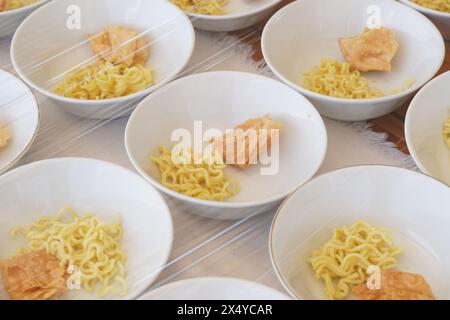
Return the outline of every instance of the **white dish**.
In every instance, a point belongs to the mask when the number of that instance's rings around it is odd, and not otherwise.
[[[37,133],[39,125],[39,110],[37,102],[34,96],[27,86],[21,81],[6,71],[0,70],[0,127],[6,127],[11,135],[11,139],[6,147],[0,151],[0,174],[7,170],[15,164],[23,157],[30,147]]]
[[[270,68],[281,80],[305,95],[318,109],[321,114],[334,119],[348,121],[365,120],[382,116],[391,112],[401,105],[417,90],[427,82],[436,74],[443,62],[445,54],[445,46],[441,34],[429,20],[416,11],[400,3],[389,0],[380,0],[375,2],[371,0],[316,0],[314,1],[296,1],[284,7],[271,18],[265,27],[262,38],[262,48],[265,59]],[[371,17],[370,12],[379,10],[382,25],[395,31],[400,47],[393,61],[393,67],[391,73],[373,72],[365,74],[371,85],[381,89],[387,94],[404,86],[406,81],[414,80],[414,85],[404,92],[376,99],[341,99],[318,94],[302,88],[303,74],[319,64],[322,58],[335,58],[344,62],[337,39],[361,34]],[[319,24],[316,17],[321,16]]]
[[[50,0],[40,0],[28,6],[23,7],[18,9],[8,11],[0,12],[0,38],[6,37],[12,35],[23,20],[32,12]]]
[[[183,12],[166,0],[141,1],[137,0],[122,1],[118,0],[60,0],[51,2],[37,10],[26,19],[18,29],[12,41],[11,50],[11,57],[13,65],[20,77],[32,87],[40,92],[69,112],[78,116],[94,118],[113,118],[128,115],[141,98],[173,79],[180,73],[189,60],[193,50],[195,37],[192,25]],[[67,72],[80,65],[92,62],[93,54],[86,37],[88,33],[95,34],[110,24],[122,24],[133,27],[140,31],[149,41],[150,56],[146,66],[155,71],[156,83],[147,89],[125,97],[102,100],[81,100],[62,97],[52,92],[52,88]],[[81,20],[79,27],[75,24],[78,12]]]
[[[280,4],[280,0],[231,0],[224,9],[228,12],[224,15],[216,16],[198,14],[194,13],[186,12],[195,27],[202,30],[217,32],[227,32],[239,30],[253,26],[261,22],[270,15],[278,4]]]
[[[17,247],[25,245],[24,241],[12,238],[8,232],[14,227],[28,225],[43,215],[52,215],[64,207],[70,206],[80,214],[95,212],[102,219],[108,222],[115,222],[117,212],[121,215],[123,230],[122,248],[128,259],[125,266],[127,273],[126,280],[129,287],[129,294],[123,299],[133,299],[143,292],[157,276],[169,257],[173,236],[173,229],[171,216],[166,204],[158,192],[137,175],[119,166],[98,160],[78,158],[61,158],[32,163],[9,172],[0,178],[0,227],[0,256],[3,260],[13,255]],[[98,295],[82,290],[69,291],[62,298],[67,299],[97,299]],[[8,298],[0,280],[0,299]]]
[[[450,149],[444,141],[443,134],[443,126],[445,121],[450,118],[450,71],[434,79],[421,89],[410,104],[406,117],[405,124],[405,135],[407,144],[412,157],[421,171],[445,183],[450,186]]]
[[[189,212],[211,218],[224,219],[237,219],[260,213],[278,204],[287,196],[312,177],[320,167],[326,153],[327,143],[326,129],[320,116],[311,104],[301,95],[279,82],[259,75],[237,72],[209,72],[186,77],[173,82],[151,95],[140,104],[130,118],[125,132],[125,144],[128,155],[135,168],[153,185],[176,200],[180,200]],[[171,149],[177,142],[170,139],[174,129],[186,129],[189,133],[194,133],[194,121],[202,120],[203,131],[214,128],[224,132],[251,118],[260,117],[268,112],[275,121],[281,123],[279,151],[279,171],[276,162],[272,162],[275,175],[261,175],[261,166],[257,165],[246,171],[230,166],[226,169],[227,175],[239,182],[241,186],[241,192],[224,202],[204,201],[179,194],[163,186],[160,182],[160,174],[156,165],[148,158],[152,155],[158,155],[160,144]]]
[[[446,40],[450,40],[450,13],[443,12],[427,8],[423,6],[414,3],[408,0],[398,0],[405,4],[427,16],[438,28]]]
[[[280,280],[293,297],[301,299],[325,299],[324,283],[316,278],[310,265],[307,261],[313,250],[318,248],[331,238],[334,229],[352,224],[359,220],[364,220],[375,226],[388,228],[392,231],[395,244],[404,250],[398,257],[398,270],[422,274],[438,299],[450,299],[450,276],[447,271],[450,267],[450,258],[448,254],[450,241],[450,213],[450,188],[439,182],[425,175],[404,169],[385,166],[356,166],[335,171],[321,176],[304,185],[281,206],[273,222],[270,237],[270,251],[273,264]]]
[[[178,281],[158,288],[142,296],[139,300],[229,300],[289,300],[289,297],[273,289],[257,283],[240,279],[217,277],[206,277],[204,278],[196,278]]]

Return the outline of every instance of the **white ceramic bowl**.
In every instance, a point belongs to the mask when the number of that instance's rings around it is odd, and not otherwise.
[[[242,29],[253,26],[261,22],[270,15],[278,4],[280,4],[280,0],[230,0],[225,9],[228,12],[224,15],[214,16],[198,14],[187,12],[188,16],[190,17],[193,24],[196,28],[207,31],[220,32],[228,32]]]
[[[442,12],[424,7],[420,5],[416,4],[411,1],[407,0],[398,0],[420,12],[427,16],[438,28],[446,40],[450,40],[450,13]]]
[[[152,282],[168,259],[172,245],[173,231],[171,216],[166,204],[157,191],[136,174],[119,166],[98,160],[78,158],[61,158],[32,163],[9,172],[0,178],[0,230],[0,258],[6,259],[15,254],[16,248],[25,244],[20,239],[13,239],[8,232],[16,226],[27,225],[43,215],[52,215],[66,206],[70,206],[80,214],[95,212],[104,221],[115,222],[117,212],[121,216],[123,228],[122,248],[127,258],[125,266],[127,273],[126,280],[129,287],[129,294],[123,299],[132,299],[142,293]],[[62,298],[67,299],[96,299],[98,295],[81,290],[69,291]],[[0,300],[8,297],[0,282]]]
[[[411,103],[406,116],[405,127],[405,134],[408,147],[412,157],[421,171],[445,183],[450,186],[450,149],[444,141],[443,136],[443,126],[445,121],[450,118],[450,71],[434,79],[421,89]]]
[[[237,72],[209,72],[186,77],[173,82],[151,95],[140,104],[130,118],[125,132],[125,144],[128,155],[135,168],[151,183],[165,193],[182,202],[189,212],[212,218],[223,219],[237,219],[260,213],[278,204],[285,197],[311,178],[320,167],[325,155],[327,146],[327,134],[321,117],[311,104],[301,95],[279,82],[259,75]],[[202,121],[203,130],[215,128],[223,132],[248,119],[262,116],[267,113],[276,121],[281,123],[279,151],[279,169],[275,175],[261,175],[260,166],[254,166],[248,170],[241,170],[231,166],[226,169],[228,175],[238,181],[241,186],[241,193],[223,202],[203,201],[179,194],[163,186],[160,182],[160,174],[156,165],[148,157],[159,154],[158,148],[161,144],[171,149],[177,142],[170,141],[173,130],[182,128],[193,134],[194,130],[194,121]],[[276,161],[272,161],[273,166],[276,170]]]
[[[166,0],[141,1],[137,0],[122,1],[118,0],[60,0],[51,2],[37,10],[26,19],[18,29],[13,39],[11,49],[11,58],[16,71],[25,82],[48,97],[70,113],[83,117],[98,118],[113,118],[128,115],[141,98],[160,87],[177,76],[188,62],[193,50],[195,37],[192,25],[183,12]],[[150,56],[147,66],[155,71],[156,84],[147,89],[125,97],[103,100],[81,100],[62,97],[53,93],[52,88],[68,71],[87,62],[92,62],[93,55],[86,37],[87,33],[95,34],[101,31],[106,25],[121,24],[133,27],[142,32],[149,41]],[[80,28],[74,28],[78,12],[81,19]]]
[[[450,188],[428,176],[409,170],[385,166],[356,166],[335,171],[321,176],[304,185],[282,205],[274,219],[270,235],[270,251],[273,264],[280,280],[293,297],[301,299],[325,299],[323,282],[315,277],[311,266],[307,261],[313,250],[318,248],[331,238],[334,229],[344,226],[348,226],[359,220],[364,220],[375,226],[388,228],[392,231],[395,244],[404,250],[398,257],[398,270],[420,274],[424,276],[438,299],[450,299],[450,258],[448,254],[450,243],[450,211]]]
[[[23,20],[32,12],[45,3],[50,0],[40,0],[33,4],[17,9],[8,11],[0,12],[0,38],[6,37],[12,35]]]
[[[6,148],[0,151],[0,174],[15,164],[23,157],[30,147],[38,131],[40,116],[38,105],[36,99],[32,93],[24,83],[6,71],[0,70],[0,127],[6,127],[11,134],[11,139]]]
[[[229,300],[289,300],[289,297],[273,289],[257,283],[240,279],[219,277],[206,277],[204,278],[196,278],[178,281],[158,288],[142,296],[139,300]]]
[[[262,38],[262,47],[265,60],[271,69],[281,80],[305,95],[318,109],[321,114],[334,119],[348,121],[366,120],[388,114],[405,102],[407,98],[435,75],[442,64],[445,53],[445,46],[441,34],[429,20],[416,11],[400,3],[390,0],[379,0],[375,2],[371,0],[316,0],[314,1],[296,1],[284,7],[271,18],[265,27]],[[371,84],[389,93],[404,86],[406,81],[415,80],[414,85],[404,92],[376,99],[343,99],[325,96],[305,89],[301,86],[303,82],[304,74],[320,63],[321,59],[328,57],[344,61],[338,45],[338,38],[361,34],[371,16],[366,11],[375,5],[379,7],[382,25],[395,31],[400,47],[393,61],[393,67],[391,73],[373,72],[365,74]]]

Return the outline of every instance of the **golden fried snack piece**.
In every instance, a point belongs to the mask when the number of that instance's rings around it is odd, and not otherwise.
[[[360,285],[354,288],[353,291],[357,298],[364,300],[434,300],[435,298],[431,289],[431,288],[424,278],[420,275],[411,273],[388,270],[383,270],[381,273],[381,289],[377,290],[368,288],[366,283]]]
[[[236,126],[233,132],[225,134],[221,137],[212,139],[212,144],[215,151],[219,152],[222,156],[224,161],[228,159],[235,159],[231,164],[243,169],[250,168],[252,160],[259,159],[260,151],[266,148],[269,152],[272,144],[272,138],[274,131],[282,127],[278,124],[274,123],[270,116],[267,114],[260,118],[249,119],[242,124]],[[250,134],[250,130],[254,130],[252,135]],[[252,136],[256,141],[251,141]]]
[[[4,11],[6,7],[6,0],[0,0],[0,12]]]
[[[123,64],[129,67],[134,66],[139,64],[143,66],[147,63],[149,53],[146,40],[139,36],[137,31],[129,27],[118,25],[112,25],[103,29],[101,33],[97,35],[88,35],[91,48],[95,55],[97,55],[113,64]]]
[[[383,71],[388,72],[392,70],[391,62],[395,55],[399,47],[399,45],[395,38],[395,33],[391,30],[386,28],[370,29],[366,28],[362,35],[348,38],[340,38],[339,43],[340,49],[346,61],[355,69],[363,72],[372,71]]]
[[[133,65],[138,65],[145,66],[147,62],[149,57],[149,53],[147,41],[142,37],[137,39],[136,46],[137,46],[135,55]]]
[[[65,268],[61,266],[60,261],[54,256],[47,253],[43,252],[31,252],[15,257],[10,260],[0,262],[0,270],[2,274],[4,286],[10,297],[15,300],[46,300],[57,296],[65,292],[66,288],[66,282],[67,276]]]

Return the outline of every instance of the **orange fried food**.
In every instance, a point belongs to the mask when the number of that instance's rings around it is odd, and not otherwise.
[[[339,43],[340,49],[346,61],[355,69],[363,72],[370,71],[383,71],[388,72],[392,70],[391,62],[395,55],[399,47],[399,45],[395,38],[395,33],[391,30],[386,28],[370,29],[366,28],[363,34],[358,36],[347,38],[340,38]]]
[[[42,252],[30,252],[13,258],[10,260],[0,262],[0,269],[2,274],[4,286],[10,297],[15,300],[44,300],[52,298],[66,291],[66,283],[67,275],[65,269],[61,266],[60,262],[55,256]]]
[[[105,27],[101,33],[97,35],[89,35],[91,49],[93,50],[94,54],[99,56],[104,60],[112,63],[113,64],[123,64],[129,67],[134,66],[139,64],[143,66],[146,64],[149,55],[146,40],[140,36],[139,36],[137,31],[129,27],[118,25],[110,25],[112,26]]]
[[[270,116],[267,114],[260,118],[250,119],[242,124],[235,126],[234,131],[226,134],[221,137],[212,139],[213,148],[220,153],[228,164],[231,164],[243,169],[247,169],[259,158],[261,150],[267,150],[269,154],[271,148],[273,135],[276,134],[274,130],[279,130],[281,126],[273,122]],[[234,159],[233,163],[230,163],[228,159]]]
[[[354,288],[353,291],[357,298],[364,300],[434,300],[435,298],[430,287],[424,278],[420,275],[411,273],[388,270],[383,270],[381,273],[381,289],[377,290],[368,288],[366,283],[363,284]]]

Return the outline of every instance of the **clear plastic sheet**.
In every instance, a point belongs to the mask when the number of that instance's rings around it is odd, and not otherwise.
[[[257,216],[235,221],[225,221],[202,218],[189,212],[182,206],[165,196],[171,212],[174,224],[174,240],[170,257],[159,276],[143,294],[157,287],[182,279],[209,276],[220,276],[247,279],[283,291],[282,285],[278,280],[271,264],[268,247],[270,225],[276,210],[274,209]],[[96,120],[79,118],[66,113],[55,103],[50,101],[41,94],[34,92],[39,103],[41,114],[41,122],[39,132],[33,145],[26,155],[16,166],[54,157],[86,157],[100,159],[115,163],[133,170],[124,148],[123,137],[128,117],[112,120]],[[259,62],[255,63],[251,58],[253,46],[260,42],[261,26],[240,33],[238,36],[230,37],[219,33],[215,34],[197,31],[197,41],[195,51],[190,63],[180,76],[213,70],[234,70],[267,73]],[[341,149],[333,134],[330,139],[337,146],[331,147],[319,174],[344,166],[377,162],[386,164],[401,165],[403,160],[397,157],[380,154],[375,146],[369,144],[361,149],[353,147],[364,143],[364,139],[357,130],[327,119],[327,128],[341,139],[354,142]],[[0,68],[14,73],[9,56],[10,39],[2,39],[0,43]],[[243,68],[242,61],[247,61],[249,65]],[[132,108],[135,104],[131,104],[127,107]]]

